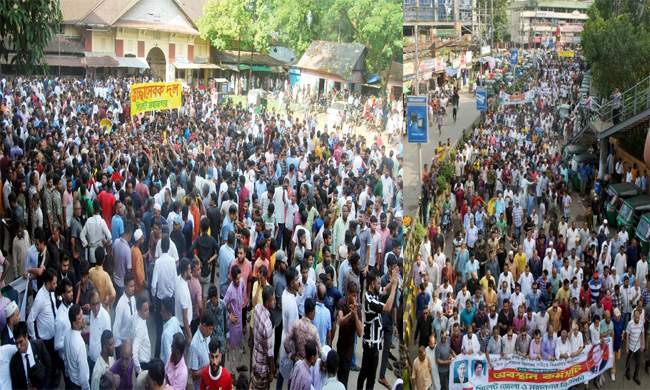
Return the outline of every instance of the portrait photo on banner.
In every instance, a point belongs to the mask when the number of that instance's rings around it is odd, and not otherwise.
[[[459,360],[454,363],[453,383],[458,384],[468,383],[468,366],[469,360]]]

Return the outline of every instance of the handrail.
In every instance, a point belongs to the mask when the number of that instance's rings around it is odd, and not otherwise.
[[[625,121],[650,108],[650,75],[627,90],[621,93],[618,112],[618,123]],[[613,120],[614,118],[614,100],[612,99],[600,104],[592,101],[592,107],[590,119],[591,125],[597,133],[601,133],[606,130],[614,126]]]

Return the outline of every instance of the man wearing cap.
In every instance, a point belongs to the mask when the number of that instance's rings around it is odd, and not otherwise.
[[[603,222],[602,226],[601,224],[597,231],[603,231],[605,236],[607,237],[609,236],[608,221],[607,219],[604,219]]]
[[[17,323],[21,321],[21,317],[20,310],[17,304],[13,300],[6,306],[5,311],[6,325],[2,332],[0,340],[0,345],[15,345],[14,331],[14,327]]]

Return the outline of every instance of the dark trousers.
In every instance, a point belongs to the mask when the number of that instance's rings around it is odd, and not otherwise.
[[[275,334],[274,351],[274,355],[276,362],[276,367],[279,367],[280,357],[280,349],[281,339],[283,327],[281,321],[275,328]],[[278,376],[279,378],[279,373]]]
[[[94,367],[96,363],[97,362],[92,361],[92,359],[88,356],[87,360],[88,362],[89,368],[89,372],[92,374]]]
[[[341,382],[346,389],[349,376],[349,374],[351,366],[351,362],[340,356],[339,367],[337,375],[339,382]]]
[[[154,298],[155,302],[155,307],[156,309],[154,318],[156,326],[156,343],[154,357],[159,357],[161,349],[161,341],[164,323],[161,314],[161,308],[162,304],[160,299]]]
[[[46,388],[53,388],[57,387],[60,381],[60,377],[62,372],[64,372],[64,367],[63,362],[58,353],[54,348],[54,338],[48,340],[44,340],[45,347],[51,359],[52,369],[52,377],[50,378],[49,387]]]
[[[283,239],[285,228],[285,224],[283,223],[279,223],[277,228],[278,230],[278,234],[276,242],[278,250],[282,248],[281,247],[283,243]]]
[[[116,293],[116,297],[115,300],[113,308],[114,307],[115,309],[121,297],[124,293],[124,287],[120,287],[115,284],[114,285]]]
[[[370,347],[364,344],[363,347],[363,353],[362,362],[358,379],[356,388],[360,389],[364,388],[364,381],[365,383],[365,389],[370,390],[374,388],[377,370],[377,366],[379,362],[379,350],[375,347]]]
[[[282,237],[282,243],[285,253],[288,255],[290,251],[290,247],[292,235],[292,231],[291,231],[285,227],[284,230],[285,230]]]
[[[635,362],[635,366],[633,378],[638,378],[638,376],[642,355],[641,349],[640,348],[635,352],[630,351],[627,356],[626,363],[626,375],[629,373],[631,360],[634,355]]]
[[[440,381],[441,389],[442,390],[449,390],[449,372],[444,373],[440,372],[438,372]]]
[[[392,341],[392,337],[394,329],[391,327],[386,327],[383,331],[383,344],[380,369],[379,376],[380,379],[385,379],[385,375],[387,367],[390,350],[391,343]]]
[[[613,124],[615,125],[619,123],[620,121],[620,108],[614,108],[613,111],[612,116]]]
[[[195,320],[194,318],[190,324],[190,328],[192,336],[195,334],[198,328],[200,322],[200,318],[196,318]]]

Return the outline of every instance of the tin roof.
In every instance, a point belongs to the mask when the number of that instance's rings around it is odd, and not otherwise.
[[[313,41],[301,58],[296,67],[306,69],[327,73],[339,76],[345,80],[349,80],[354,70],[365,70],[365,62],[363,64],[363,69],[355,69],[360,59],[365,61],[366,48],[363,44],[351,43],[342,43],[323,41]]]

